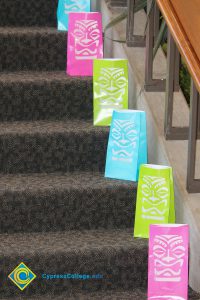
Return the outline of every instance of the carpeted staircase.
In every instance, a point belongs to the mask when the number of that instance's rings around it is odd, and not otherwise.
[[[56,0],[0,0],[0,206],[0,299],[139,299],[146,299],[147,275],[147,240],[132,238],[136,193],[136,187],[134,183],[105,179],[103,175],[108,134],[108,128],[92,127],[92,78],[71,78],[65,75],[66,53],[66,33],[56,31]],[[22,292],[8,279],[8,275],[20,262],[24,262],[38,277]],[[93,274],[102,274],[104,279],[76,280],[57,279],[51,280],[42,279],[42,274],[64,274],[66,273]],[[191,293],[191,299],[199,299],[195,293]]]

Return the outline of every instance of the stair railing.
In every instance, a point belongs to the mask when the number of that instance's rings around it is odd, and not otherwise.
[[[136,4],[136,0],[127,0],[127,5],[128,9],[127,14],[127,20],[126,39],[126,43],[128,47],[145,47],[145,36],[140,35],[136,35],[134,32],[135,18],[134,19],[135,14],[134,12],[134,8]]]
[[[168,26],[168,37],[167,60],[166,85],[165,112],[165,119],[164,130],[165,138],[169,140],[188,140],[187,176],[187,180],[186,187],[188,192],[193,193],[200,192],[200,179],[195,178],[196,156],[196,149],[198,136],[200,132],[200,108],[199,103],[200,81],[200,58],[196,52],[196,48],[199,45],[195,45],[193,41],[189,41],[191,37],[187,35],[187,24],[181,22],[181,14],[186,11],[182,1],[179,6],[174,7],[174,1],[164,0],[156,0],[159,8]],[[174,94],[179,88],[180,55],[184,58],[191,76],[190,114],[188,127],[173,127]],[[195,4],[190,2],[189,6],[186,6],[192,11],[190,12],[193,16],[192,10],[195,8]],[[190,18],[190,24],[194,21]],[[199,32],[198,28],[196,28],[196,32]],[[185,4],[189,1],[185,0]],[[195,9],[200,9],[200,6]]]
[[[127,5],[127,0],[108,0],[110,5],[114,7],[126,7]]]
[[[173,6],[174,0],[157,0],[152,10],[152,0],[147,0],[148,21],[146,31],[146,40],[143,36],[139,36],[134,33],[134,6],[137,0],[110,0],[113,6],[127,5],[128,14],[127,19],[127,46],[132,47],[146,47],[145,78],[145,90],[153,92],[165,91],[165,110],[164,135],[167,140],[188,140],[187,175],[187,179],[186,188],[189,193],[200,193],[200,179],[195,179],[196,156],[197,140],[200,135],[200,107],[199,103],[200,99],[200,51],[198,56],[194,49],[196,45],[191,44],[190,39],[183,28],[187,24],[182,24],[178,15],[182,9],[176,10]],[[180,57],[183,57],[189,70],[191,77],[190,113],[188,127],[173,127],[174,93],[180,89],[179,83]],[[160,13],[164,18],[168,26],[167,57],[167,63],[166,78],[153,79],[153,54],[156,37],[159,31],[159,27]],[[190,9],[194,8],[195,3],[190,0],[178,0],[179,4],[190,2]],[[198,34],[200,27],[200,21],[197,31]],[[199,50],[200,48],[200,37],[199,39]],[[200,11],[200,3],[198,9]]]

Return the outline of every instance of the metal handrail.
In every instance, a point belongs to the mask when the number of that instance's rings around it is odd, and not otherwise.
[[[127,27],[127,45],[133,47],[141,47],[146,46],[145,80],[145,90],[154,92],[165,91],[165,112],[164,133],[166,140],[188,140],[187,179],[186,188],[189,193],[200,193],[200,179],[195,179],[196,153],[196,145],[200,130],[200,103],[199,105],[200,97],[195,82],[192,77],[190,103],[190,110],[189,127],[173,127],[173,114],[174,92],[179,90],[180,53],[177,46],[180,41],[177,42],[173,37],[171,32],[172,28],[168,25],[168,39],[167,62],[166,79],[153,79],[153,51],[155,39],[158,33],[159,26],[160,10],[157,5],[150,11],[152,0],[148,0],[148,5],[147,9],[149,13],[148,24],[147,26],[145,44],[143,36],[134,35],[134,10],[135,0],[128,0],[127,5],[128,12]],[[155,0],[158,2],[162,0]],[[115,3],[117,0],[113,0]]]
[[[123,7],[127,6],[127,0],[109,0],[109,4],[114,7]]]

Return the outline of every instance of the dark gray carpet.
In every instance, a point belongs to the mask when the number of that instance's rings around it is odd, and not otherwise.
[[[56,13],[58,0],[38,0],[36,1],[32,0],[26,1],[28,0],[1,0],[0,3],[1,12],[0,13],[0,26],[51,26],[56,27],[57,20],[56,19]]]
[[[67,293],[62,293],[62,295],[55,295],[49,294],[41,296],[36,296],[38,297],[32,296],[27,297],[25,296],[20,296],[16,298],[11,298],[14,300],[67,300],[86,300],[88,299],[101,300],[146,300],[147,298],[147,294],[146,289],[142,289],[142,288],[138,289],[134,288],[136,289],[128,291],[118,290],[120,289],[110,291],[90,292],[91,293],[84,292],[80,293],[76,293],[72,295],[70,295]],[[188,300],[200,300],[200,297],[198,293],[196,293],[190,289],[189,292]],[[7,298],[2,299],[5,300],[9,298]]]
[[[57,295],[57,296],[49,294],[45,296],[29,297],[27,299],[26,295],[24,298],[23,296],[15,298],[11,298],[14,300],[61,300],[85,300],[89,299],[100,300],[131,300],[129,299],[136,300],[147,300],[146,291],[142,289],[134,289],[134,291],[122,291],[118,290],[99,292],[92,292],[88,293],[82,292],[80,295],[80,293],[71,295],[64,293],[61,295]]]
[[[0,71],[19,71],[28,70],[41,71],[66,70],[66,53],[67,37],[66,32],[59,32],[54,28],[44,27],[40,28],[36,27],[0,27]],[[0,3],[0,9],[1,7],[1,1]],[[0,17],[1,20],[1,14]]]
[[[52,121],[18,122],[0,123],[0,146],[1,150],[0,157],[0,172],[7,173],[17,173],[60,172],[79,171],[77,170],[88,171],[104,171],[108,134],[108,129],[93,126],[92,122],[77,120],[68,120],[64,121]]]
[[[7,121],[52,120],[57,120],[77,118],[84,119],[92,119],[92,78],[90,77],[79,78],[66,76],[65,71],[43,72],[27,72],[0,73],[0,121]]]
[[[88,172],[77,172],[79,173],[53,174],[32,174],[0,176],[0,233],[27,232],[63,231],[75,229],[80,230],[84,229],[111,228],[133,228],[133,224],[135,209],[135,201],[132,200],[135,198],[136,187],[134,183],[116,180],[105,179],[103,174]]]
[[[50,292],[54,294],[65,292],[77,292],[82,290],[86,292],[102,290],[115,290],[119,288],[125,289],[141,288],[145,288],[147,283],[147,239],[132,239],[132,229],[122,230],[106,230],[102,230],[74,231],[50,233],[41,233],[6,235],[0,235],[0,241],[1,273],[0,278],[1,282],[0,291],[0,296],[9,296],[21,294],[20,290],[16,288],[6,275],[10,273],[17,264],[22,261],[30,267],[37,277],[22,293],[27,296],[33,294],[44,294]],[[72,273],[78,274],[99,274],[103,275],[103,279],[77,280],[69,280],[63,279],[47,280],[40,278],[43,273],[50,274],[61,274]]]

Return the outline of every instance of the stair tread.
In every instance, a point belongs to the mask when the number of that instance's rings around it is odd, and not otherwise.
[[[104,229],[93,230],[60,232],[38,233],[30,233],[4,234],[0,234],[0,242],[1,246],[0,251],[0,256],[13,256],[14,257],[19,256],[21,257],[27,255],[30,257],[30,253],[35,254],[45,255],[45,253],[63,253],[67,254],[73,253],[77,255],[81,253],[87,253],[94,250],[97,255],[107,252],[112,256],[112,250],[117,251],[125,250],[130,251],[134,248],[134,251],[142,251],[147,250],[148,241],[145,239],[138,239],[133,238],[133,228],[129,229],[123,229],[102,230]]]
[[[75,120],[53,121],[26,121],[4,122],[0,123],[0,136],[9,135],[23,135],[46,134],[50,135],[52,134],[61,133],[78,132],[84,132],[97,133],[108,132],[108,127],[94,127],[91,121],[78,120],[74,119]]]
[[[58,31],[57,28],[53,27],[45,27],[47,26],[42,27],[38,26],[24,27],[8,26],[4,26],[6,27],[0,27],[0,34],[4,35],[21,34],[51,34],[66,35],[66,32],[62,31]]]
[[[0,72],[0,103],[1,107],[0,114],[0,122],[44,120],[50,120],[75,119],[84,119],[88,120],[92,118],[92,105],[93,101],[92,96],[92,77],[74,77],[68,76],[64,70],[62,71],[41,71],[43,72],[33,71],[7,72]]]
[[[67,121],[26,121],[0,122],[0,144],[2,148],[0,155],[0,173],[45,173],[77,171],[104,171],[107,143],[109,128],[101,127],[94,127],[91,121],[86,121],[75,119],[69,120],[66,116]]]
[[[29,297],[30,300],[44,300],[48,299],[49,300],[53,299],[58,300],[66,300],[64,299],[73,300],[85,300],[89,299],[100,300],[118,300],[116,299],[122,300],[126,300],[130,299],[135,300],[146,300],[146,290],[142,289],[134,289],[136,290],[127,291],[123,291],[119,290],[115,291],[104,291],[98,292],[84,293],[74,294],[70,296],[69,295],[64,293],[61,295],[52,295],[48,294],[47,296],[43,295],[35,297]],[[25,297],[21,296],[22,297],[13,298],[11,299],[25,300]],[[9,300],[8,297],[7,300]],[[7,299],[2,299],[5,300]]]
[[[0,13],[0,22],[1,26],[28,26],[39,25],[46,26],[44,25],[56,26],[56,17],[57,1],[53,1],[47,0],[43,1],[32,1],[34,2],[23,0],[1,0],[0,3],[1,8]]]
[[[75,77],[67,75],[65,71],[20,71],[18,72],[1,72],[0,75],[0,82],[12,83],[19,82],[26,82],[39,81],[37,82],[46,81],[62,81],[64,80],[69,81],[73,84],[77,83],[79,81],[92,81],[92,77],[88,77],[84,76],[80,77],[77,76]]]
[[[46,193],[48,189],[49,190],[62,190],[69,189],[88,190],[86,189],[95,190],[105,188],[105,189],[118,187],[131,188],[131,189],[136,188],[136,183],[128,181],[116,180],[105,178],[104,175],[98,172],[76,172],[72,173],[57,173],[43,174],[39,173],[35,174],[18,174],[0,175],[0,193],[5,192],[6,189],[12,192],[22,192],[28,190],[34,192],[45,190]]]
[[[0,72],[7,72],[29,70],[66,70],[66,56],[67,36],[66,32],[62,32],[53,27],[0,27]]]
[[[71,296],[67,293],[68,294],[64,293],[61,295],[48,294],[46,295],[38,295],[37,297],[33,296],[29,296],[28,300],[49,300],[53,299],[58,300],[66,300],[64,299],[73,300],[85,300],[89,299],[100,300],[130,300],[128,299],[137,300],[146,300],[147,298],[147,289],[137,288],[133,290],[129,290],[125,291],[121,290],[103,291],[86,293],[86,292],[72,294]],[[189,294],[188,299],[191,300],[200,300],[200,294],[195,292],[190,289],[189,290]],[[27,299],[26,296],[20,295],[16,298],[12,297],[13,300],[23,300]],[[5,299],[1,299],[4,300],[8,300],[11,298],[7,298]]]
[[[86,172],[38,174],[26,174],[8,175],[0,176],[0,233],[38,232],[42,232],[85,229],[85,230],[102,228],[106,229],[121,228],[128,228],[133,227],[134,213],[136,193],[136,183],[128,181],[115,180],[104,177],[104,173],[92,172]],[[10,211],[12,211],[12,218],[10,218]]]
[[[7,280],[8,275],[20,262],[24,262],[37,276],[33,283],[29,288],[24,291],[26,295],[50,294],[54,295],[59,294],[66,293],[71,296],[74,293],[95,292],[100,290],[121,289],[129,290],[136,288],[145,288],[147,283],[147,276],[146,271],[147,267],[148,239],[134,239],[132,227],[127,229],[110,229],[106,230],[102,229],[92,230],[74,230],[62,232],[35,233],[1,234],[0,239],[1,274],[2,280],[0,291],[0,296],[20,295],[20,291],[16,289],[12,282]],[[68,274],[101,274],[103,277],[99,279],[89,280],[67,280],[63,279],[51,280],[41,274]]]

